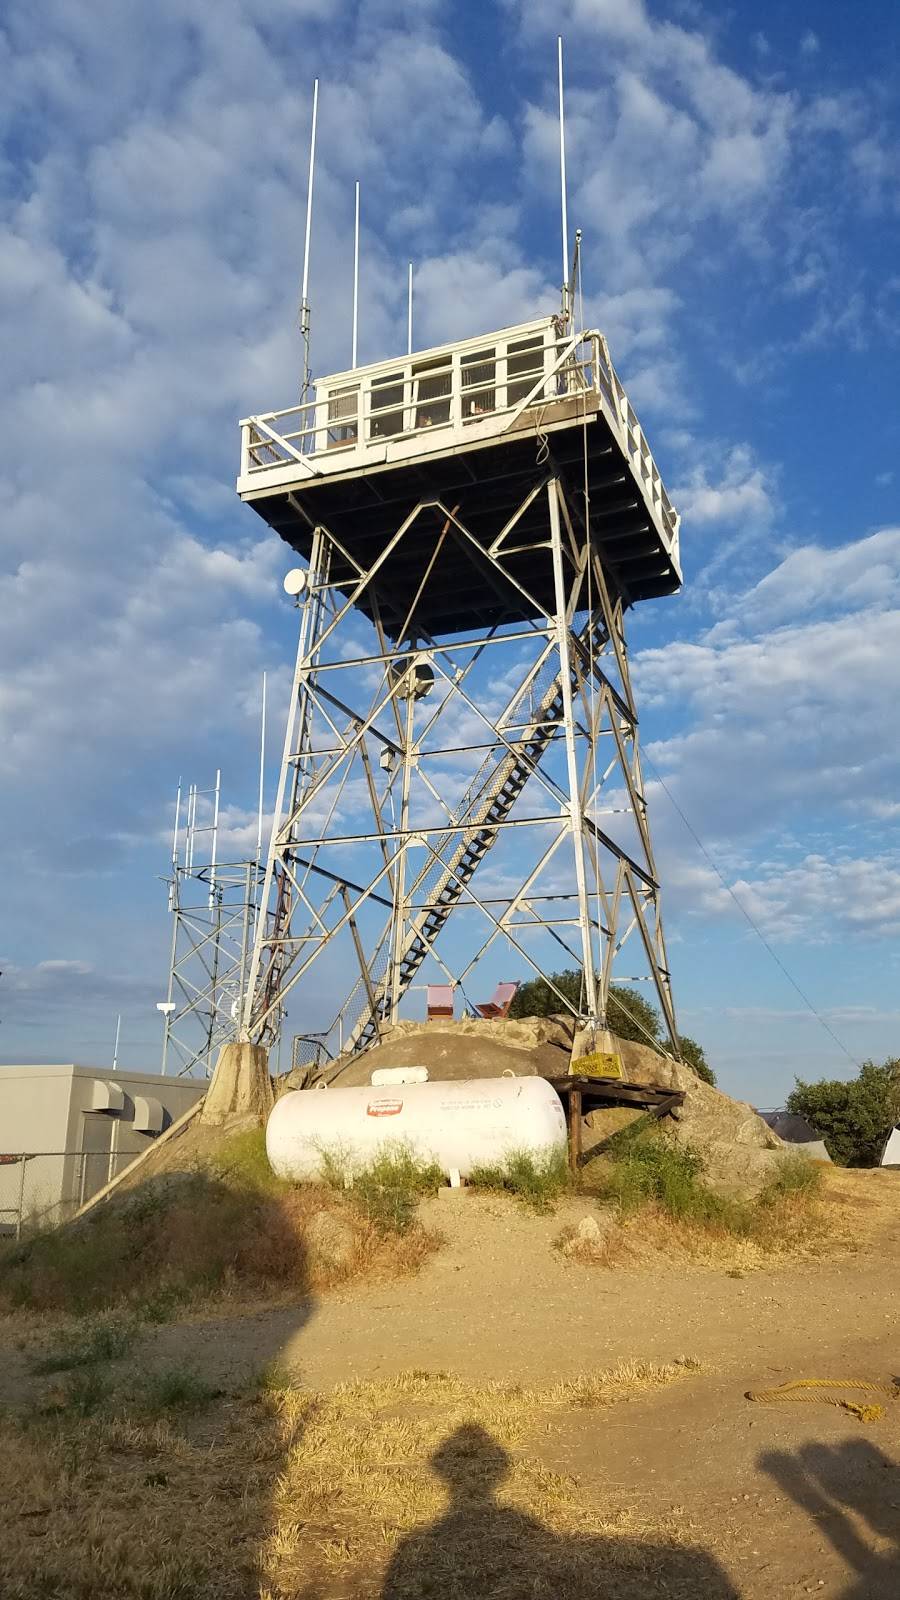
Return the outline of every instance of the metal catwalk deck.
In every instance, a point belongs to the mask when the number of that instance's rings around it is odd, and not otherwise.
[[[505,581],[487,552],[545,471],[559,475],[577,515],[587,486],[592,540],[625,603],[672,593],[680,586],[679,519],[669,500],[642,431],[610,361],[605,339],[596,331],[568,338],[559,334],[556,319],[550,318],[319,380],[314,399],[289,411],[260,415],[242,421],[242,460],[237,492],[301,555],[309,558],[314,526],[324,524],[346,554],[332,565],[332,579],[349,595],[361,569],[368,571],[404,517],[423,501],[437,504],[419,518],[379,571],[378,602],[389,638],[408,614],[448,513],[456,514],[477,542],[452,537],[441,554],[440,583],[431,585],[426,617],[418,608],[417,621],[434,636],[546,615],[555,608],[547,564],[526,548],[543,523],[540,498],[516,520],[515,537],[504,546],[503,561],[512,581]],[[371,616],[366,590],[359,608]]]

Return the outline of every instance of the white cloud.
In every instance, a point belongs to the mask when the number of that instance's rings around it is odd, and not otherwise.
[[[673,487],[672,498],[686,522],[699,527],[728,524],[743,528],[764,525],[771,521],[775,508],[772,484],[763,469],[753,461],[752,454],[746,446],[735,446],[727,454],[718,481],[710,481],[709,469],[701,464],[683,482]]]
[[[811,29],[807,29],[801,38],[799,47],[801,55],[809,57],[817,55],[820,49],[820,41],[818,37]]]
[[[646,709],[657,705],[678,718],[678,730],[650,744],[648,753],[703,838],[717,841],[761,835],[796,824],[807,837],[814,826],[877,824],[890,818],[900,789],[900,755],[884,731],[893,726],[900,693],[900,608],[896,603],[897,535],[888,531],[832,552],[805,549],[792,554],[746,597],[735,600],[705,637],[639,653],[634,664],[637,687]]]
[[[865,538],[832,548],[808,544],[793,551],[742,599],[740,613],[743,622],[764,622],[770,626],[816,611],[836,613],[872,608],[884,610],[900,603],[900,528],[888,527]]]

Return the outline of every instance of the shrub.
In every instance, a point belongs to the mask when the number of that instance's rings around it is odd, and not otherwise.
[[[513,1194],[539,1213],[549,1211],[557,1199],[570,1187],[571,1181],[566,1151],[554,1150],[539,1156],[525,1150],[511,1152],[502,1163],[477,1165],[470,1171],[469,1182],[474,1187]]]
[[[609,1148],[610,1161],[600,1179],[600,1191],[604,1198],[614,1201],[624,1213],[632,1211],[649,1202],[655,1203],[673,1219],[712,1224],[737,1232],[745,1231],[748,1226],[746,1208],[715,1193],[702,1181],[703,1161],[698,1152],[673,1142],[657,1131],[629,1136],[627,1132],[615,1139]]]
[[[322,1171],[324,1179],[333,1187],[345,1190],[349,1176],[348,1199],[379,1232],[406,1233],[414,1221],[418,1201],[427,1194],[434,1194],[444,1181],[444,1172],[436,1162],[424,1160],[407,1144],[399,1141],[383,1146],[366,1165],[350,1167],[342,1153],[322,1151]]]
[[[818,1194],[822,1187],[822,1168],[812,1160],[802,1154],[788,1154],[780,1162],[776,1173],[759,1197],[761,1205],[770,1205],[795,1196],[812,1197]]]
[[[221,1395],[221,1391],[209,1383],[196,1371],[187,1367],[173,1367],[149,1374],[144,1380],[137,1398],[140,1409],[154,1416],[172,1410],[195,1411],[205,1408]]]
[[[135,1320],[115,1312],[106,1312],[63,1332],[57,1349],[48,1352],[33,1363],[33,1371],[43,1374],[95,1365],[105,1361],[121,1359],[130,1349],[137,1331]]]
[[[880,1066],[870,1061],[863,1063],[856,1078],[848,1080],[820,1080],[811,1084],[798,1079],[785,1105],[789,1112],[803,1116],[822,1137],[833,1160],[847,1166],[872,1166],[879,1162],[886,1137],[900,1119],[900,1060],[890,1059]]]

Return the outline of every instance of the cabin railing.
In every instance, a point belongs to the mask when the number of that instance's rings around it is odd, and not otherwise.
[[[534,413],[536,422],[552,403],[581,396],[595,396],[614,429],[645,496],[671,543],[678,540],[679,519],[668,497],[645,436],[611,360],[605,337],[595,329],[566,339],[551,320],[546,326],[485,337],[430,356],[414,355],[319,381],[314,398],[291,407],[242,420],[241,478],[244,485],[274,469],[296,464],[301,474],[310,478],[385,461],[388,449],[405,441],[428,438],[429,449],[466,443],[467,438],[499,436],[516,425],[522,415]]]

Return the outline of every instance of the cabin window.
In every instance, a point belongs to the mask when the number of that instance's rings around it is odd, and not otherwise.
[[[496,410],[496,368],[495,349],[490,348],[464,355],[461,365],[462,412],[464,419]]]
[[[331,448],[356,442],[358,434],[359,385],[353,385],[331,391],[328,398],[327,448]]]
[[[511,406],[517,405],[530,393],[544,370],[544,344],[542,335],[510,342],[507,348],[507,404]]]
[[[377,377],[372,381],[371,388],[369,434],[371,438],[394,436],[403,432],[404,374],[400,372]]]
[[[445,424],[450,421],[452,374],[448,356],[441,359],[413,367],[416,429]]]

